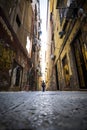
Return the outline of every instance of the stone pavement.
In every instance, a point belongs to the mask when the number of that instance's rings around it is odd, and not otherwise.
[[[0,92],[0,130],[87,130],[87,92],[79,92],[62,91],[50,92],[52,91],[40,92],[42,91],[36,92],[29,92],[23,91],[21,92]]]

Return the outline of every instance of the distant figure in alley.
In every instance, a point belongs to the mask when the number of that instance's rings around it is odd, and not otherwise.
[[[46,86],[46,85],[43,79],[42,84],[42,90],[44,93]]]

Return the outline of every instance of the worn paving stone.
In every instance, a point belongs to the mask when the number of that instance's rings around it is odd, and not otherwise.
[[[58,91],[50,92],[52,91],[40,92],[42,91],[34,92],[29,92],[24,91],[20,92],[0,92],[0,130],[87,130],[87,92],[81,92],[75,91],[69,92],[71,91]]]

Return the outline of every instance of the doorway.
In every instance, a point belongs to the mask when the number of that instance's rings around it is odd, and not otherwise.
[[[66,54],[62,60],[63,68],[64,76],[66,87],[67,88],[71,87],[70,86],[70,78],[69,69],[68,62]]]
[[[85,55],[84,49],[84,45],[81,37],[81,32],[76,39],[75,37],[75,39],[72,44],[73,49],[73,53],[75,58],[76,65],[78,76],[80,88],[83,89],[87,88],[87,66],[86,68],[87,63],[86,65],[84,54]]]
[[[56,80],[57,90],[59,90],[59,85],[58,76],[58,72],[57,65],[55,65],[56,76]]]

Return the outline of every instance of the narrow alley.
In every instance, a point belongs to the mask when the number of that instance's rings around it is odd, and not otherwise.
[[[0,130],[87,130],[87,92],[74,92],[66,91],[68,92],[62,91],[63,92],[58,91],[54,92],[48,91],[43,92],[41,91],[34,92],[28,91],[30,92],[23,91],[21,92],[0,92]]]
[[[87,0],[0,0],[0,130],[87,130]]]

